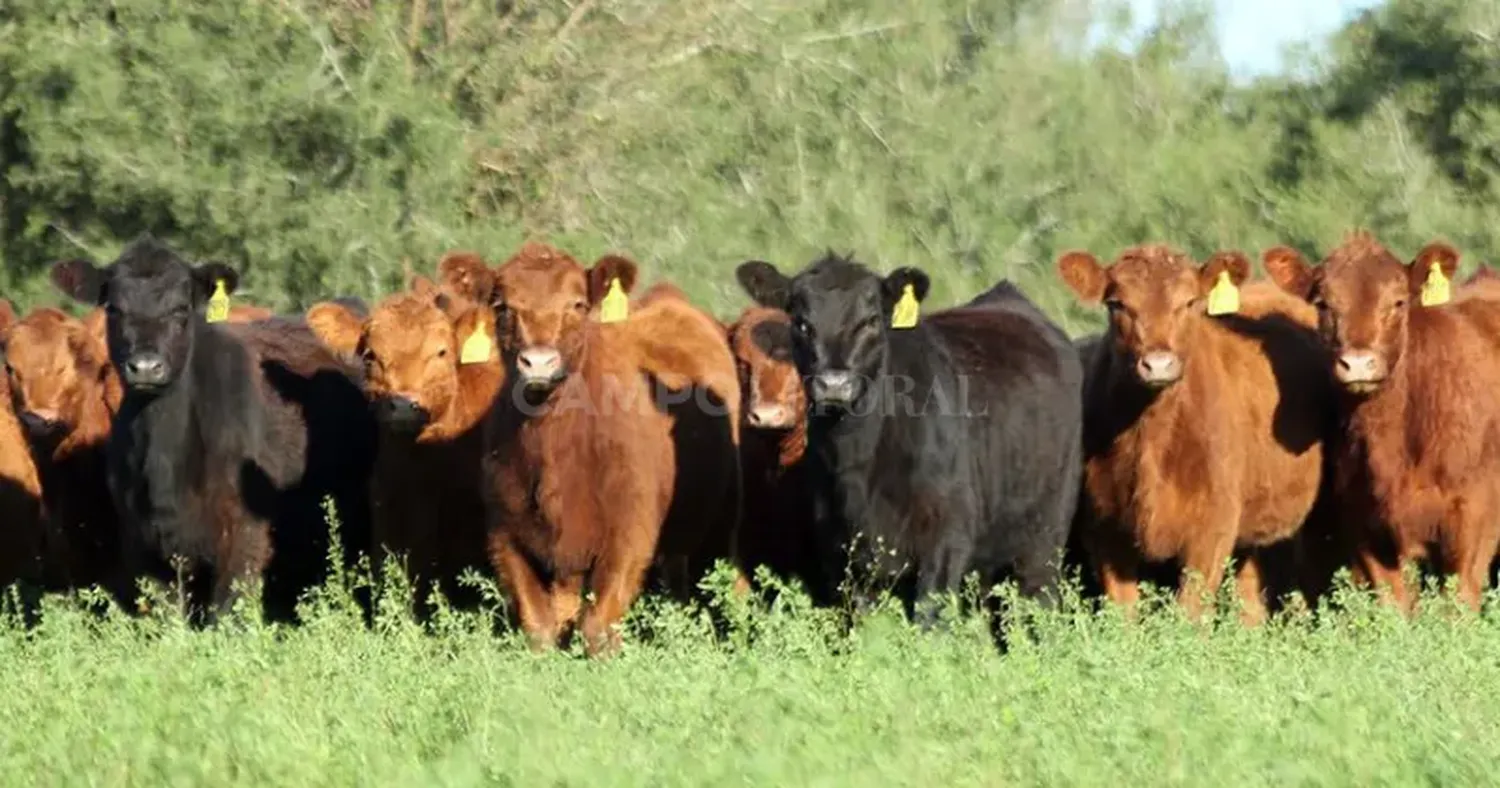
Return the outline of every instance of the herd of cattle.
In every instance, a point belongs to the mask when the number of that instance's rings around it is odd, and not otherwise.
[[[792,276],[761,260],[739,265],[735,278],[756,304],[726,326],[664,282],[635,295],[636,264],[612,254],[586,268],[560,249],[529,242],[498,267],[459,251],[371,308],[355,297],[319,303],[297,316],[226,302],[239,277],[219,262],[194,264],[146,234],[105,267],[78,258],[55,263],[50,279],[65,295],[92,308],[82,320],[46,306],[20,318],[0,300],[6,395],[0,410],[0,581],[56,591],[98,585],[131,602],[140,578],[183,579],[193,611],[211,621],[253,580],[270,619],[292,620],[299,596],[325,579],[333,519],[347,557],[398,558],[421,588],[434,583],[457,606],[479,601],[457,577],[471,568],[496,575],[521,628],[539,648],[577,631],[592,654],[616,647],[620,619],[649,582],[685,596],[717,559],[736,567],[742,592],[757,566],[799,581],[824,605],[869,588],[892,589],[926,622],[934,592],[955,591],[972,572],[985,584],[1013,578],[1024,593],[1045,599],[1070,561],[1082,563],[1108,599],[1130,605],[1143,578],[1172,582],[1194,616],[1231,565],[1247,621],[1293,590],[1317,599],[1340,566],[1409,611],[1414,599],[1401,571],[1411,561],[1457,577],[1460,600],[1478,606],[1500,539],[1500,278],[1486,271],[1456,285],[1457,251],[1433,242],[1405,264],[1365,232],[1351,233],[1316,267],[1290,247],[1273,247],[1261,257],[1269,282],[1253,281],[1246,255],[1222,251],[1200,265],[1167,245],[1134,246],[1108,265],[1082,251],[1061,256],[1056,272],[1080,301],[1108,308],[1106,332],[1074,341],[1007,281],[956,307],[919,314],[930,280],[915,267],[881,275],[831,252]]]

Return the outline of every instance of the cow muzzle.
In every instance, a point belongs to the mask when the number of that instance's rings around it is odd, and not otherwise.
[[[390,395],[380,399],[376,406],[376,416],[379,421],[389,427],[402,432],[418,432],[430,422],[430,413],[413,399],[398,395]]]
[[[791,409],[779,404],[771,404],[751,407],[746,414],[746,421],[752,428],[773,430],[780,429],[786,429],[792,426],[793,419]]]
[[[1362,395],[1370,394],[1377,390],[1387,377],[1388,371],[1383,357],[1373,351],[1363,350],[1341,352],[1336,356],[1334,364],[1334,376],[1338,383],[1351,393]]]
[[[534,346],[521,351],[517,354],[516,366],[520,384],[527,389],[549,389],[561,382],[566,375],[565,368],[561,354],[556,348],[543,346]]]
[[[853,405],[858,393],[858,380],[855,374],[847,370],[824,371],[814,375],[811,381],[809,394],[814,402],[820,407],[846,409]]]
[[[169,381],[170,368],[165,358],[160,354],[152,352],[144,352],[131,355],[121,366],[121,377],[126,385],[135,389],[154,389],[164,387]]]
[[[1180,355],[1170,351],[1153,351],[1140,355],[1135,366],[1136,374],[1143,384],[1150,388],[1157,389],[1165,388],[1179,381],[1183,373],[1183,365]]]

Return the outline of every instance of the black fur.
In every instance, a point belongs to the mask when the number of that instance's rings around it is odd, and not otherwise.
[[[927,275],[905,267],[883,278],[851,259],[829,254],[789,279],[766,262],[748,262],[736,274],[751,298],[792,315],[795,360],[809,396],[808,464],[815,501],[819,549],[828,575],[841,578],[851,542],[855,576],[893,588],[909,605],[945,591],[959,592],[965,575],[976,571],[984,585],[1014,577],[1024,592],[1035,597],[1055,586],[1081,480],[1081,365],[1070,339],[1008,282],[1002,282],[965,305],[923,316],[913,329],[892,329],[891,310],[907,283],[919,300],[927,293]],[[818,406],[814,377],[831,370],[849,370],[859,375],[852,404],[832,409]]]
[[[117,591],[132,596],[136,576],[173,577],[172,557],[185,559],[190,609],[212,619],[234,602],[234,579],[263,581],[265,613],[270,620],[292,620],[299,595],[325,578],[328,529],[321,499],[332,496],[341,522],[346,559],[366,548],[369,527],[368,483],[376,433],[353,370],[329,355],[301,319],[277,317],[251,324],[207,324],[202,311],[217,279],[232,293],[238,276],[220,264],[193,266],[147,234],[131,243],[114,263],[102,268],[81,260],[62,261],[53,267],[53,282],[73,299],[106,307],[110,359],[126,385],[124,401],[111,426],[107,481],[121,521],[122,556]],[[126,364],[146,357],[165,360],[165,370],[131,378]]]

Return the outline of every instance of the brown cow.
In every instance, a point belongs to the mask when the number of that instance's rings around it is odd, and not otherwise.
[[[48,532],[48,586],[55,588],[75,588],[109,584],[119,550],[118,522],[106,482],[106,445],[112,417],[120,406],[123,390],[110,362],[104,336],[105,319],[103,310],[93,310],[85,320],[78,320],[55,308],[40,308],[30,313],[5,334],[4,344],[13,401],[20,418],[41,480]]]
[[[1247,623],[1265,615],[1264,549],[1296,534],[1319,496],[1324,436],[1331,422],[1331,393],[1318,383],[1326,374],[1326,356],[1316,340],[1314,310],[1263,282],[1242,287],[1237,314],[1208,316],[1204,300],[1222,272],[1238,288],[1248,276],[1251,262],[1239,252],[1219,252],[1202,266],[1164,245],[1129,248],[1108,268],[1087,252],[1070,252],[1057,261],[1061,277],[1084,303],[1104,303],[1110,311],[1107,332],[1091,361],[1085,393],[1085,501],[1088,505],[1081,536],[1107,595],[1115,602],[1134,603],[1142,564],[1171,561],[1183,567],[1178,598],[1192,617],[1201,614],[1202,591],[1216,589],[1231,554],[1239,559],[1236,577]]]
[[[372,483],[372,542],[377,562],[391,556],[404,561],[420,600],[433,582],[457,608],[474,608],[480,601],[477,591],[457,582],[465,569],[486,570],[485,517],[479,482],[483,421],[504,376],[494,338],[494,319],[490,308],[437,288],[418,276],[409,291],[387,297],[364,319],[339,303],[319,303],[308,310],[307,321],[323,342],[334,351],[360,358],[365,367],[365,392],[382,427]],[[464,261],[449,255],[439,265],[445,275]],[[425,618],[430,610],[419,602],[419,613]]]
[[[629,294],[638,274],[634,262],[608,255],[589,269],[551,246],[531,242],[487,276],[476,269],[477,293],[492,295],[507,377],[486,424],[483,480],[490,509],[490,556],[533,646],[550,649],[576,618],[588,654],[610,652],[620,643],[616,626],[639,593],[657,551],[702,555],[698,541],[737,519],[739,506],[738,427],[740,404],[734,362],[718,322],[680,297],[660,289],[621,322],[600,323],[598,307],[613,279]],[[581,607],[585,584],[595,596],[586,610]],[[681,404],[683,391],[695,397]]]
[[[28,594],[35,592],[43,580],[45,540],[39,474],[28,450],[23,428],[12,406],[11,385],[7,376],[0,376],[0,590],[19,584],[20,590]],[[18,320],[9,301],[0,299],[0,334],[7,333]]]
[[[1432,243],[1422,249],[1408,266],[1364,232],[1355,232],[1314,269],[1298,251],[1282,245],[1266,251],[1263,261],[1269,276],[1284,289],[1313,303],[1320,315],[1321,335],[1332,352],[1331,371],[1343,391],[1341,414],[1346,423],[1334,471],[1345,532],[1355,551],[1358,575],[1409,612],[1416,601],[1401,576],[1406,563],[1430,559],[1443,574],[1458,574],[1460,600],[1477,609],[1500,538],[1500,302],[1465,287],[1448,304],[1423,306],[1420,295],[1434,269],[1452,279],[1459,253],[1446,243]]]
[[[737,557],[747,572],[762,564],[782,577],[800,579],[811,593],[824,588],[814,539],[811,503],[803,458],[806,448],[806,405],[802,381],[791,356],[790,318],[784,311],[752,305],[726,331],[739,368],[744,417],[741,442],[741,463],[744,482],[744,506],[737,543]]]

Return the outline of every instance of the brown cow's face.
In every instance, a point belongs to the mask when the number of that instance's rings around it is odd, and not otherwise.
[[[475,330],[494,336],[487,309],[452,298],[424,285],[386,299],[363,321],[340,305],[328,303],[316,305],[308,314],[309,323],[325,344],[339,351],[357,355],[365,367],[365,391],[377,418],[393,432],[419,434],[431,423],[444,419],[458,397],[462,342]]]
[[[101,395],[109,370],[102,319],[95,319],[93,330],[82,322],[54,309],[40,309],[15,325],[5,337],[5,361],[14,406],[30,438],[37,442],[47,442],[69,434],[81,423],[87,397]]]
[[[541,244],[528,244],[495,271],[494,297],[497,323],[505,355],[519,384],[528,391],[543,393],[556,388],[580,362],[584,344],[585,326],[591,308],[601,300],[611,279],[618,278],[625,293],[633,287],[636,273],[634,264],[619,257],[604,257],[591,269],[585,269],[566,253]]]
[[[1451,278],[1457,265],[1458,253],[1446,244],[1431,244],[1422,250],[1411,265],[1404,264],[1367,234],[1354,234],[1315,269],[1298,252],[1286,246],[1268,249],[1263,260],[1269,276],[1284,289],[1309,301],[1318,309],[1320,335],[1334,357],[1333,377],[1350,393],[1366,396],[1378,390],[1399,362],[1406,348],[1409,316],[1416,305],[1422,283],[1435,263]]]
[[[1058,260],[1059,274],[1084,303],[1103,303],[1109,310],[1109,339],[1116,354],[1127,361],[1136,378],[1149,389],[1164,389],[1178,382],[1184,374],[1194,334],[1201,325],[1205,296],[1221,272],[1227,272],[1235,285],[1242,284],[1249,271],[1249,260],[1239,253],[1221,252],[1201,267],[1195,266],[1189,257],[1161,245],[1147,245],[1126,250],[1113,265],[1105,267],[1087,252],[1071,252]]]
[[[791,429],[801,419],[805,408],[803,386],[794,361],[789,317],[782,311],[761,307],[753,307],[746,310],[729,332],[731,348],[736,358],[745,404],[744,411],[747,424],[753,428],[773,430]]]

